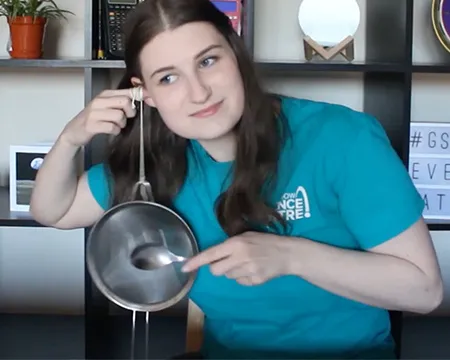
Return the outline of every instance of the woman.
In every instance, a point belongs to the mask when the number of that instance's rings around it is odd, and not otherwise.
[[[206,358],[394,358],[394,345],[391,337],[388,310],[428,313],[439,305],[442,299],[442,280],[428,229],[422,218],[423,202],[379,123],[370,116],[341,106],[264,93],[245,48],[225,16],[207,0],[147,0],[140,4],[130,17],[126,32],[126,72],[118,90],[104,91],[65,127],[38,174],[31,204],[32,213],[38,222],[63,229],[91,226],[111,206],[126,199],[138,176],[139,123],[132,107],[129,88],[143,85],[148,119],[146,140],[148,177],[153,185],[157,201],[172,207],[189,223],[198,239],[201,253],[186,264],[185,271],[200,270],[190,296],[206,315],[202,355]],[[96,134],[111,134],[113,138],[107,160],[77,177],[76,160],[79,150]]]

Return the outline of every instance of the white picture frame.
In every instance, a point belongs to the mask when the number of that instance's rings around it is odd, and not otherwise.
[[[425,209],[423,213],[423,218],[429,221],[450,220],[450,123],[436,122],[411,122],[410,130],[408,172],[415,186],[425,202]]]
[[[10,211],[15,212],[29,212],[30,208],[29,200],[34,183],[33,173],[37,171],[42,163],[45,156],[49,152],[53,145],[54,144],[47,144],[25,145],[10,145],[9,168],[9,193]],[[31,155],[32,160],[28,164],[32,170],[27,176],[27,179],[20,180],[18,176],[22,176],[23,170],[26,165],[21,163],[30,157],[25,155]],[[20,155],[21,159],[19,165],[17,160]],[[32,157],[34,153],[36,157]]]

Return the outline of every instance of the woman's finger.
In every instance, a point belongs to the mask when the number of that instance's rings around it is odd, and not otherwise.
[[[182,267],[182,271],[185,272],[193,271],[204,265],[212,264],[230,256],[233,252],[233,248],[234,244],[226,241],[226,242],[220,244],[207,249],[201,252],[187,261],[185,265]]]
[[[237,273],[242,272],[246,264],[243,260],[239,255],[234,254],[211,264],[210,267],[211,273],[217,276],[224,275],[228,276],[228,274],[233,273]]]
[[[225,273],[224,271],[225,276],[231,279],[237,279],[243,277],[249,277],[258,275],[250,271],[250,266],[249,268],[248,263],[239,263],[241,264],[237,264],[233,267],[230,267]]]
[[[236,279],[236,280],[239,284],[247,286],[250,286],[258,284],[258,282],[253,278],[255,277],[249,276],[243,276]]]

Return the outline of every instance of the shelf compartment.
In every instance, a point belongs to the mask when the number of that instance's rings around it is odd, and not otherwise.
[[[0,314],[0,359],[119,359],[130,358],[131,330],[131,312],[127,315],[95,317],[96,323],[91,323],[93,319],[80,315],[43,315],[21,314]],[[172,317],[150,314],[148,344],[148,359],[168,359],[185,351],[186,316]],[[143,313],[139,313],[136,324],[136,350],[134,359],[144,359],[145,349],[145,321]]]
[[[31,215],[27,212],[14,212],[10,211],[9,204],[10,204],[9,197],[9,189],[4,187],[0,187],[0,227],[13,227],[17,226],[30,227],[41,227],[43,226],[33,219]]]
[[[84,333],[85,323],[83,316],[34,315],[30,314],[0,314],[0,359],[78,359],[85,359],[85,354],[84,347],[85,337]]]

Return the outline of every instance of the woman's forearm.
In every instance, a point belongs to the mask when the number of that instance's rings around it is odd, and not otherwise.
[[[419,268],[411,262],[392,256],[339,248],[305,239],[292,239],[289,243],[289,252],[291,257],[289,263],[289,273],[299,276],[321,288],[341,296],[370,305],[391,310],[409,311],[419,313],[428,313],[440,304],[441,298],[436,290],[440,286],[439,279],[432,279]]]
[[[79,157],[81,148],[75,147],[68,142],[61,136],[54,145],[49,153],[47,154],[43,163],[37,174],[34,188],[31,199],[30,210],[34,218],[39,222],[47,226],[51,226],[58,222],[66,213],[69,209],[75,197],[77,186],[79,163]]]

